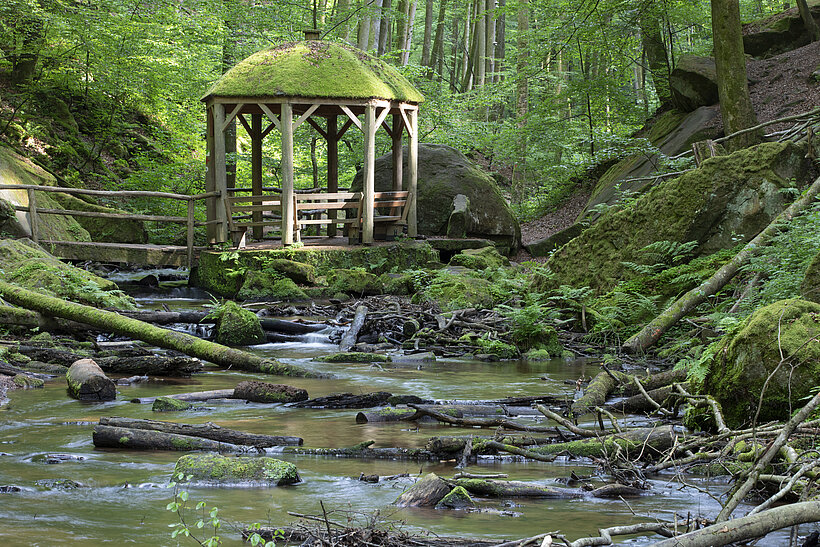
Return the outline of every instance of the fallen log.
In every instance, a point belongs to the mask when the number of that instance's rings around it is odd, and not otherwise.
[[[356,311],[352,323],[341,339],[339,346],[339,350],[342,352],[348,352],[356,343],[359,332],[364,325],[368,310],[366,306],[361,305],[356,308]]]
[[[633,378],[637,378],[646,391],[650,391],[676,383],[681,383],[686,381],[688,373],[687,368],[673,368],[668,370],[645,376],[633,376],[620,373],[614,373],[621,381],[620,388],[617,390],[621,395],[632,396],[640,393],[634,382]]]
[[[387,392],[381,391],[357,395],[352,393],[333,394],[328,396],[311,399],[294,403],[291,406],[299,408],[329,408],[333,409],[348,408],[354,409],[359,408],[370,408],[385,405],[392,394]]]
[[[505,498],[526,497],[531,497],[557,499],[570,499],[582,497],[581,492],[556,488],[518,481],[507,481],[491,479],[458,479],[453,482],[455,486],[461,486],[474,495],[485,497]]]
[[[236,399],[242,399],[253,402],[268,403],[290,403],[308,400],[308,392],[304,389],[281,384],[275,384],[257,381],[242,381],[235,388],[232,397]]]
[[[502,427],[509,430],[548,433],[555,430],[549,427],[523,425],[506,419],[498,418],[485,418],[455,417],[433,409],[437,405],[423,405],[409,404],[407,406],[416,410],[416,414],[406,419],[406,421],[414,421],[424,416],[430,416],[439,421],[453,425],[469,427]]]
[[[415,415],[416,411],[412,409],[407,409],[388,407],[389,408],[379,409],[368,412],[357,412],[355,420],[356,424],[397,422],[407,419]]]
[[[817,178],[801,197],[781,213],[762,231],[754,238],[729,262],[722,267],[707,280],[678,299],[636,334],[629,338],[622,347],[623,350],[633,353],[645,350],[655,344],[667,330],[696,307],[715,294],[727,284],[746,263],[768,244],[772,237],[782,230],[785,224],[811,205],[820,191],[820,178]]]
[[[638,394],[607,405],[609,409],[624,413],[638,414],[654,412],[657,408],[642,394]],[[674,392],[671,385],[648,391],[646,392],[654,401],[662,405],[671,396],[678,400],[682,400],[680,396]],[[683,384],[684,389],[688,389],[688,384]]]
[[[266,448],[276,446],[302,446],[303,438],[291,436],[275,436],[249,433],[222,427],[211,423],[201,424],[182,424],[173,422],[117,417],[101,417],[98,425],[122,428],[152,431],[156,432],[202,438],[229,444]]]
[[[90,359],[82,359],[73,363],[65,375],[68,386],[68,393],[73,397],[82,401],[107,401],[116,399],[116,384],[108,378],[96,363]]]
[[[88,358],[88,354],[83,354],[61,349],[19,345],[14,348],[16,352],[26,356],[33,360],[48,363],[54,363],[69,367],[76,361]]]
[[[182,401],[195,402],[199,402],[217,399],[233,398],[234,389],[223,389],[219,390],[213,390],[166,395],[164,397],[172,399],[176,399]],[[152,404],[158,397],[143,397],[141,398],[131,398],[130,403],[147,404]]]
[[[434,506],[449,493],[452,488],[448,482],[433,473],[430,473],[423,477],[400,495],[394,503],[399,507],[430,507]]]
[[[571,413],[574,418],[591,412],[597,407],[603,406],[606,402],[608,395],[615,389],[617,382],[615,378],[606,371],[601,371],[592,379],[581,397],[573,402],[571,406]]]
[[[255,372],[293,376],[314,377],[319,375],[302,368],[258,356],[251,353],[213,343],[184,333],[168,330],[114,313],[36,293],[8,283],[0,281],[0,296],[16,305],[48,315],[84,323],[104,330],[132,337],[156,346],[175,350],[187,355],[215,363],[220,366]]]
[[[136,375],[187,377],[194,373],[201,372],[204,366],[200,359],[184,356],[175,356],[151,354],[143,356],[120,357],[116,356],[96,358],[98,365],[105,371],[109,373]]]
[[[455,418],[472,417],[501,416],[513,417],[518,416],[541,416],[538,411],[529,407],[511,407],[499,405],[472,405],[450,404],[439,404],[433,405],[421,404],[417,406],[437,412],[445,413]],[[367,412],[359,412],[356,416],[356,424],[405,421],[412,421],[420,419],[429,419],[433,417],[421,415],[411,408],[390,407]]]
[[[246,452],[253,449],[249,447],[230,444],[203,438],[141,429],[133,429],[100,425],[96,425],[92,435],[94,446],[98,448],[115,448],[137,450],[157,450],[180,451],[200,450],[220,452]]]
[[[23,374],[29,376],[42,380],[46,380],[54,378],[57,375],[32,372],[0,361],[0,374],[11,376],[15,376],[19,374]]]
[[[670,424],[654,428],[640,428],[594,438],[584,439],[535,447],[529,450],[541,454],[565,454],[576,457],[605,457],[618,451],[622,451],[631,455],[656,456],[672,446],[675,436],[674,430]]]
[[[320,448],[286,447],[282,450],[284,454],[289,454],[319,456],[327,456],[349,458],[374,459],[420,461],[438,461],[442,458],[426,449],[389,447],[383,448],[372,448],[368,446],[374,442],[370,441],[350,448]]]
[[[123,316],[158,325],[163,325],[183,323],[202,324],[214,324],[216,320],[209,312],[189,311],[174,312],[166,311],[138,310],[134,311],[128,310],[112,310]],[[260,323],[263,329],[280,333],[300,335],[324,330],[328,326],[320,323],[304,323],[272,318],[260,318]]]

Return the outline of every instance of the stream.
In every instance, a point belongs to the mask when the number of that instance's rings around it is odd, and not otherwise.
[[[189,379],[159,379],[131,386],[120,386],[117,401],[89,405],[68,398],[63,377],[49,381],[43,389],[10,392],[10,406],[0,413],[0,485],[21,486],[20,492],[0,493],[0,537],[6,545],[96,545],[108,543],[147,545],[195,545],[192,540],[172,540],[169,525],[177,522],[177,516],[164,508],[174,495],[168,485],[175,462],[183,453],[94,449],[91,433],[94,425],[101,416],[120,416],[194,423],[208,422],[249,432],[303,437],[305,447],[348,447],[372,438],[376,447],[422,447],[430,436],[492,433],[431,423],[401,423],[355,424],[356,411],[301,408],[241,402],[207,404],[207,409],[161,414],[152,412],[151,405],[128,402],[133,398],[234,387],[239,381],[255,379],[305,388],[312,398],[340,392],[386,391],[440,400],[472,400],[545,394],[573,397],[575,379],[595,374],[597,366],[562,361],[485,363],[451,359],[411,366],[317,363],[312,358],[338,350],[320,333],[296,342],[254,346],[251,351],[332,375],[333,379],[284,378],[209,368]],[[224,545],[242,545],[239,529],[249,523],[284,525],[294,520],[287,512],[321,514],[320,500],[328,511],[379,512],[382,518],[403,523],[403,530],[430,530],[438,535],[514,539],[557,530],[571,538],[597,534],[597,528],[655,519],[671,521],[697,515],[714,516],[720,510],[717,502],[698,488],[718,495],[728,487],[726,479],[685,478],[697,488],[684,488],[673,472],[653,479],[648,494],[630,501],[584,498],[569,500],[519,499],[513,502],[494,499],[476,499],[480,512],[391,507],[391,503],[413,481],[407,478],[368,483],[357,480],[361,473],[387,475],[429,473],[452,476],[455,464],[283,455],[297,465],[303,482],[289,487],[187,487],[191,501],[219,507]],[[582,476],[597,472],[591,462],[559,460],[553,463],[482,460],[467,469],[473,473],[509,473],[510,479],[552,484],[574,472]],[[144,309],[157,309],[164,304],[175,310],[199,309],[210,302],[202,293],[174,286],[133,292]],[[650,537],[618,538],[622,544],[650,544]],[[49,463],[47,454],[68,454],[68,461]],[[66,489],[57,482],[66,478],[82,485]],[[345,521],[346,516],[335,512],[331,520]],[[190,514],[191,525],[198,517]]]

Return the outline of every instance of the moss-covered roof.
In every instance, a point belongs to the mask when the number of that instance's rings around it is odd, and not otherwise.
[[[211,96],[226,97],[289,97],[351,99],[363,99],[376,98],[415,103],[424,101],[422,94],[403,76],[394,67],[355,48],[334,42],[308,40],[287,43],[257,52],[236,65],[220,78],[207,92],[204,100]]]

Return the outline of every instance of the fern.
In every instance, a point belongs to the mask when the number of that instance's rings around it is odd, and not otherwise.
[[[698,244],[696,241],[692,241],[684,243],[663,240],[652,243],[644,247],[639,251],[645,259],[642,264],[627,261],[621,262],[623,266],[641,275],[651,275],[665,270],[691,258],[694,251]]]

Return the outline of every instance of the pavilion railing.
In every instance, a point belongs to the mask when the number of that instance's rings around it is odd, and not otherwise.
[[[67,216],[132,220],[137,221],[152,221],[185,224],[187,229],[186,240],[187,261],[190,268],[193,264],[194,256],[194,231],[196,227],[220,223],[220,220],[196,221],[195,216],[195,205],[197,201],[220,196],[220,192],[211,192],[193,195],[148,191],[114,191],[17,184],[0,184],[0,190],[26,190],[28,198],[28,207],[15,205],[14,210],[28,213],[32,240],[40,243],[39,216],[45,214],[63,215]],[[187,216],[152,215],[125,213],[112,213],[63,209],[50,209],[37,207],[36,192],[57,193],[76,195],[89,195],[114,198],[131,197],[148,197],[168,199],[187,202]]]

